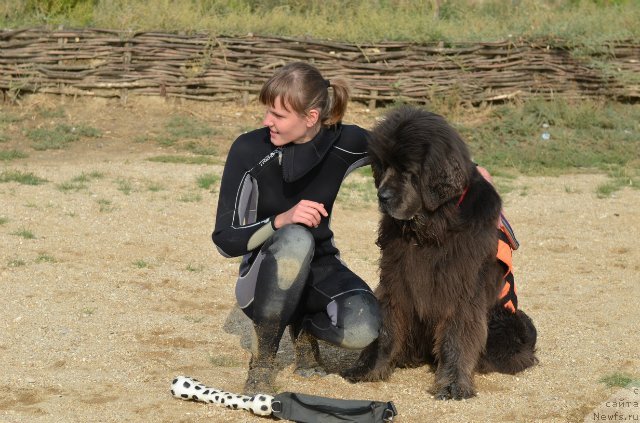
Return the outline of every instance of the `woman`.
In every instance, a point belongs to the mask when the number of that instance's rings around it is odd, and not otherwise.
[[[253,322],[255,333],[245,393],[274,392],[276,352],[285,329],[289,325],[296,351],[297,370],[319,369],[318,339],[349,349],[362,349],[377,338],[381,320],[378,304],[370,288],[341,261],[329,226],[332,210],[340,185],[349,172],[367,163],[367,132],[359,126],[342,124],[349,96],[345,81],[326,81],[317,69],[307,63],[297,62],[283,67],[264,84],[259,95],[259,101],[267,107],[262,128],[242,135],[231,145],[222,180],[213,240],[220,252],[227,257],[243,256],[236,288],[236,297],[240,307]]]

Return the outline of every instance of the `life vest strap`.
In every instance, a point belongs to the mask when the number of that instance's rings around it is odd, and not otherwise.
[[[512,251],[511,244],[507,235],[501,227],[498,231],[498,239],[497,260],[503,265],[505,272],[503,276],[504,283],[499,296],[499,301],[501,305],[508,309],[513,313],[517,310],[517,295],[513,273],[512,260]]]
[[[519,243],[512,228],[503,213],[501,211],[499,222],[499,228],[502,233],[506,238],[507,242],[510,246],[512,250],[517,250],[519,247]]]

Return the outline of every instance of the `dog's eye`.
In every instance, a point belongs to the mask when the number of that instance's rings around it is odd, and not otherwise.
[[[421,179],[419,174],[414,173],[410,173],[410,180],[413,187],[418,188],[420,187],[420,183]]]

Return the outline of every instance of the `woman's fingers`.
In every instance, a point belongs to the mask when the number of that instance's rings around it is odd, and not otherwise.
[[[294,216],[302,220],[296,223],[302,223],[308,226],[316,227],[320,224],[322,216],[327,217],[328,215],[323,205],[323,204],[308,200],[301,200],[295,207]]]
[[[319,225],[321,218],[319,211],[311,207],[299,207],[294,214],[294,221],[298,219],[301,221],[295,223],[301,223],[305,224],[309,226],[317,227]]]
[[[300,200],[297,204],[287,211],[277,216],[275,223],[277,229],[284,225],[292,223],[298,223],[310,227],[318,227],[321,221],[322,217],[328,217],[328,214],[323,204],[309,200]]]
[[[323,216],[327,218],[328,214],[322,203],[320,203],[308,200],[301,200],[299,204],[312,208],[320,213]]]

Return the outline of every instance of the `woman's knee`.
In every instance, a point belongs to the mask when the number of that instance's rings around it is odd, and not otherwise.
[[[278,230],[272,237],[271,241],[267,248],[267,254],[271,255],[276,266],[277,284],[278,288],[282,290],[288,290],[295,284],[304,284],[307,278],[310,263],[313,257],[315,242],[313,237],[309,230],[299,225],[286,225]]]
[[[313,236],[309,230],[300,225],[290,224],[279,229],[272,235],[272,239],[268,249],[277,257],[282,257],[284,256],[294,258],[304,259],[313,254],[315,243]]]
[[[350,349],[362,349],[377,339],[382,322],[380,309],[377,301],[375,297],[372,293],[364,292],[364,293],[348,296],[342,299],[335,300],[340,303],[338,307],[342,316],[340,317],[344,332],[342,347]]]

